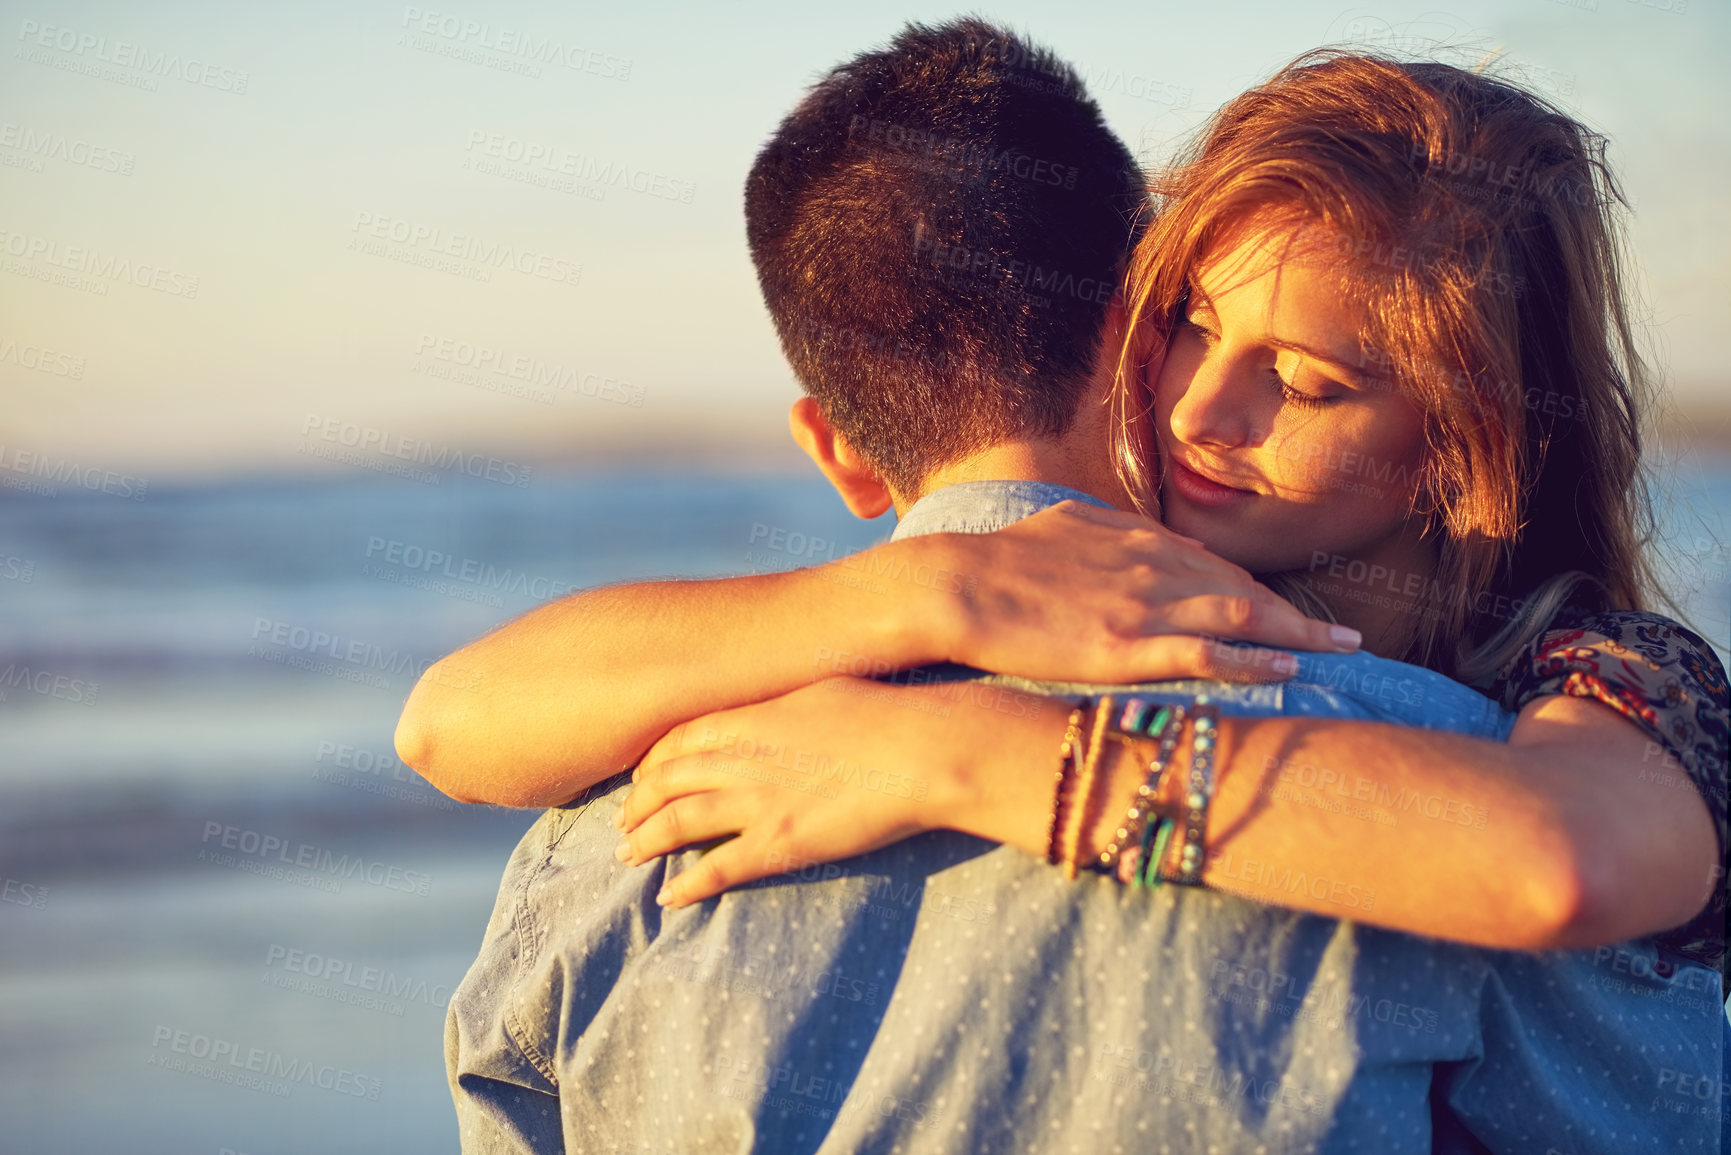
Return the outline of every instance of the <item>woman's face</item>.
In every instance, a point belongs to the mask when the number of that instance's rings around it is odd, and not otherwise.
[[[1254,573],[1317,569],[1337,555],[1410,572],[1430,570],[1408,517],[1423,450],[1421,415],[1402,393],[1363,368],[1367,359],[1359,343],[1366,312],[1346,295],[1322,258],[1307,255],[1328,247],[1288,244],[1290,234],[1245,232],[1206,255],[1192,273],[1188,307],[1179,319],[1156,381],[1154,419],[1166,476],[1161,493],[1165,524]]]

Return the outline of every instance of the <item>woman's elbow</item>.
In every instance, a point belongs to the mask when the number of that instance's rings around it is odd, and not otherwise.
[[[441,682],[431,676],[437,668],[436,664],[418,681],[405,704],[394,734],[395,750],[400,760],[442,793],[459,802],[473,803],[494,801],[475,795],[473,767],[463,768],[460,759],[447,754],[449,745],[442,732],[452,707],[441,699]]]
[[[435,755],[437,744],[434,726],[430,717],[423,711],[415,708],[413,696],[398,721],[394,736],[395,751],[400,760],[438,790],[459,802],[472,802],[477,800],[468,796],[454,783],[447,781],[439,771],[439,763]]]
[[[1547,898],[1545,921],[1550,930],[1550,949],[1579,949],[1616,944],[1652,935],[1682,925],[1696,916],[1712,897],[1715,877],[1722,876],[1722,869],[1708,864],[1697,870],[1692,857],[1677,845],[1658,847],[1649,842],[1638,844],[1607,837],[1602,824],[1597,831],[1576,840],[1567,867],[1558,871]]]

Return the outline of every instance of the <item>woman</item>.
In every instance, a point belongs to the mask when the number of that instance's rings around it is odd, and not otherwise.
[[[1453,68],[1340,56],[1301,62],[1222,110],[1190,161],[1157,187],[1161,212],[1137,251],[1130,277],[1133,331],[1119,369],[1117,467],[1146,509],[1161,501],[1168,526],[1363,635],[1371,653],[1409,659],[1488,690],[1520,715],[1507,746],[1362,722],[1225,719],[1216,728],[1214,787],[1198,839],[1203,884],[1328,915],[1330,899],[1271,885],[1267,864],[1290,864],[1379,893],[1360,921],[1482,945],[1527,949],[1613,943],[1653,934],[1679,957],[1722,969],[1725,677],[1711,651],[1689,631],[1643,611],[1653,587],[1639,549],[1647,515],[1636,472],[1644,374],[1629,337],[1611,212],[1617,198],[1596,137],[1518,90]],[[821,583],[658,590],[647,603],[622,590],[550,611],[538,628],[645,638],[649,626],[607,615],[611,607],[652,604],[692,621],[773,620],[735,660],[741,676],[663,686],[653,654],[588,640],[591,675],[706,715],[650,749],[622,815],[628,861],[735,834],[667,888],[664,901],[679,906],[798,863],[842,858],[942,825],[1047,854],[1060,813],[1081,814],[1070,852],[1084,862],[1110,847],[1148,764],[1124,745],[1099,760],[1093,794],[1072,774],[1052,791],[1065,711],[1015,718],[963,706],[943,718],[916,709],[925,686],[838,695],[836,679],[736,710],[708,713],[813,679],[812,652],[852,628],[892,667],[947,658],[1030,676],[1117,679],[1201,672],[1125,666],[1184,542],[1134,516],[1063,506],[998,534],[893,543],[985,583],[980,596],[882,607],[874,621],[837,621],[841,592]],[[831,800],[742,783],[704,751],[704,733],[841,750],[889,768],[917,769],[935,784],[921,801],[851,791]],[[1269,786],[1284,766],[1373,767],[1387,787],[1466,799],[1493,815],[1493,833],[1438,821],[1391,829],[1295,801]],[[583,769],[534,802],[564,798],[634,757],[663,726],[608,703],[611,738],[573,737],[554,759]],[[1157,806],[1182,825],[1198,808],[1179,795],[1195,733],[1185,729]],[[1639,772],[1659,756],[1688,773],[1700,792],[1654,789]],[[496,652],[483,641],[450,661],[474,669]],[[1151,337],[1164,351],[1156,373],[1131,351]]]

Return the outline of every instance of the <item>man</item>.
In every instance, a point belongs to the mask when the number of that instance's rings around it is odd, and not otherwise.
[[[1543,1080],[1513,1113],[1487,1090],[1499,1056],[1523,1054],[1520,1038],[1487,1057],[1486,1035],[1519,1027],[1515,997],[1484,1010],[1486,989],[1502,989],[1497,955],[1190,889],[1137,894],[1099,877],[1075,885],[1019,851],[944,830],[672,912],[653,902],[663,880],[697,860],[693,850],[632,870],[614,862],[611,817],[625,789],[616,779],[543,816],[514,853],[478,962],[452,1001],[446,1053],[466,1151],[780,1152],[1113,1150],[1430,1152],[1434,1071],[1438,1150],[1476,1150],[1461,1124],[1520,1143],[1521,1109],[1547,1110]],[[1114,342],[1105,331],[1116,263],[1129,246],[1138,193],[1134,167],[1062,62],[989,25],[964,20],[938,29],[910,28],[890,47],[833,70],[789,117],[754,165],[746,205],[754,260],[790,359],[811,395],[794,406],[794,435],[856,512],[906,511],[896,533],[994,530],[1065,497],[1105,504],[1124,499],[1104,460],[1103,411]],[[1210,689],[1230,711],[1332,713],[1506,737],[1510,717],[1445,678],[1371,657],[1305,654],[1295,683]],[[822,782],[740,749],[738,771],[801,788]],[[1009,711],[1039,708],[1037,700],[992,679],[957,684]],[[1354,696],[1340,670],[1391,677],[1405,692]],[[1352,889],[1340,915],[1373,908],[1376,895]]]

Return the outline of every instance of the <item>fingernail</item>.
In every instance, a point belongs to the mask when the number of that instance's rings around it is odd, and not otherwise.
[[[1298,663],[1295,655],[1280,653],[1274,656],[1271,663],[1271,667],[1275,673],[1286,675],[1296,674],[1298,667]]]
[[[671,892],[669,887],[665,886],[657,893],[656,902],[660,905],[667,905],[672,897]]]
[[[1360,647],[1362,640],[1362,634],[1357,630],[1345,626],[1333,625],[1329,631],[1330,640],[1337,647],[1349,650],[1355,650]]]
[[[615,858],[621,862],[625,862],[629,860],[631,855],[628,839],[621,841],[616,847],[614,854]]]

